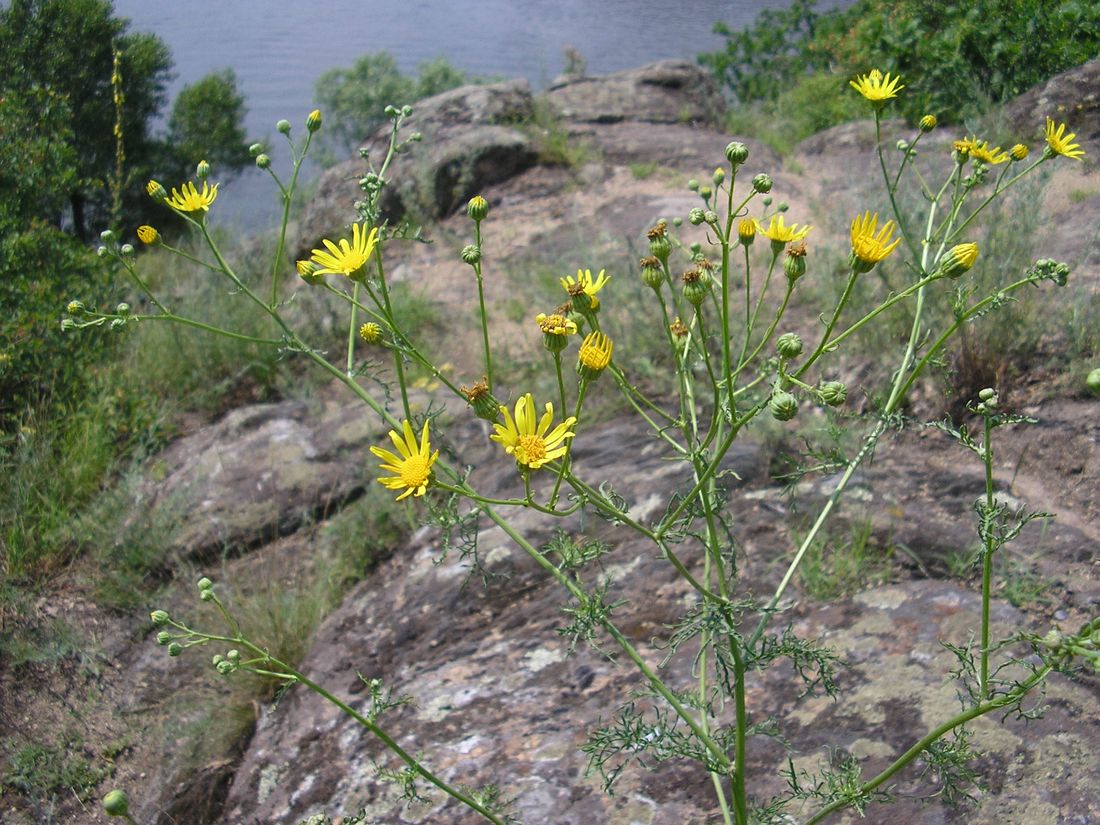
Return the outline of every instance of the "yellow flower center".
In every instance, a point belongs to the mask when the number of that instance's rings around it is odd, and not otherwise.
[[[400,464],[400,477],[403,484],[409,488],[418,488],[426,484],[430,474],[431,459],[428,454],[415,453]]]
[[[542,437],[534,434],[521,434],[518,439],[518,449],[516,453],[521,463],[531,466],[545,459],[547,451],[545,442]]]

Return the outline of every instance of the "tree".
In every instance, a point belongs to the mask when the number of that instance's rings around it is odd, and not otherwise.
[[[201,160],[206,160],[219,170],[240,168],[249,158],[245,152],[246,136],[241,124],[245,113],[244,98],[237,90],[235,73],[229,68],[221,72],[212,73],[182,90],[175,101],[169,120],[166,144],[170,154],[168,165],[174,161],[183,170],[190,170]]]

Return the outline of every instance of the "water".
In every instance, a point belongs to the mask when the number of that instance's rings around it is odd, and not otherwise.
[[[285,146],[273,126],[281,117],[290,120],[300,134],[306,114],[315,107],[314,81],[328,69],[350,66],[364,52],[391,51],[403,73],[414,73],[418,62],[442,56],[458,68],[480,76],[528,79],[536,90],[547,85],[564,67],[563,48],[570,45],[586,57],[588,74],[602,74],[673,57],[694,59],[698,53],[720,49],[724,40],[711,31],[718,20],[735,29],[750,24],[760,9],[786,5],[787,0],[530,0],[324,0],[320,2],[260,0],[114,0],[117,15],[131,19],[131,30],[151,31],[168,43],[175,63],[175,77],[169,89],[170,99],[184,86],[215,70],[233,68],[248,108],[245,125],[250,140],[263,140],[274,149],[275,169],[286,172]],[[253,168],[220,189],[217,218],[251,230],[273,225],[277,214],[272,185],[265,174]]]

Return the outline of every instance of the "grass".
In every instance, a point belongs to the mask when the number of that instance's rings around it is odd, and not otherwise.
[[[4,744],[4,749],[9,755],[3,778],[5,784],[45,804],[59,796],[71,794],[81,801],[86,801],[100,782],[109,776],[111,771],[105,754],[95,754],[87,748],[82,737],[68,729],[54,742],[29,741],[10,738]]]
[[[887,582],[890,578],[894,551],[875,542],[870,521],[852,523],[847,535],[835,533],[811,544],[798,570],[798,577],[805,592],[813,598],[824,601],[849,596],[861,590]]]

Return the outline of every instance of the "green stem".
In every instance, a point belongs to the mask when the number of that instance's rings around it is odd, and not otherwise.
[[[490,345],[489,340],[487,314],[484,293],[482,267],[480,256],[474,267],[477,282],[484,357],[486,373],[486,381],[490,391],[493,389],[494,383]],[[475,243],[480,253],[482,242],[480,227],[480,221],[475,221]],[[564,391],[561,397],[564,411]]]
[[[354,282],[353,293],[350,304],[349,328],[347,345],[346,364],[346,371],[350,377],[354,371],[354,356],[356,336],[357,309],[360,286],[359,282]]]
[[[277,245],[272,267],[271,277],[272,281],[270,306],[273,308],[277,306],[278,300],[278,286],[280,266],[283,257],[292,196],[295,189],[301,165],[307,153],[312,136],[308,129],[301,153],[294,157],[293,168],[289,186],[283,190],[281,184],[283,208]],[[293,144],[291,148],[293,155]]]
[[[990,699],[989,667],[990,645],[990,606],[993,556],[995,550],[993,533],[988,522],[984,528],[985,542],[983,555],[982,574],[981,638],[980,649],[979,699],[983,701]],[[982,447],[982,453],[985,475],[987,518],[991,517],[994,505],[992,431],[992,416],[987,413],[984,417],[984,435]]]

